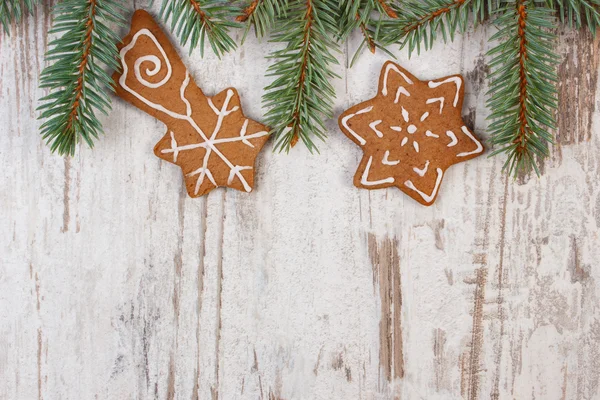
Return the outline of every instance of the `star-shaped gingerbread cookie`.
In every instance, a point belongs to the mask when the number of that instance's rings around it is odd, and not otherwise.
[[[352,107],[340,115],[339,124],[343,132],[353,141],[363,149],[364,155],[354,178],[354,184],[359,188],[376,189],[395,186],[423,205],[432,205],[436,198],[446,169],[452,165],[481,155],[484,149],[481,143],[464,123],[461,114],[464,92],[464,82],[460,74],[429,81],[421,81],[397,64],[388,61],[384,65],[380,74],[378,91],[375,97]]]
[[[166,124],[167,130],[165,135],[155,146],[154,151],[157,156],[181,167],[188,193],[192,197],[202,196],[218,186],[225,186],[248,192],[253,189],[255,159],[268,138],[268,128],[263,125],[244,116],[237,91],[233,88],[226,89],[212,98],[206,96],[194,82],[182,61],[164,33],[147,12],[138,9],[133,16],[131,30],[120,46],[120,55],[123,69],[112,76],[117,84],[116,92],[119,96]]]

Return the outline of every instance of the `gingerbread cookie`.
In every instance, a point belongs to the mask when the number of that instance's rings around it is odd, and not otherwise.
[[[340,115],[339,124],[343,132],[353,141],[363,149],[364,155],[354,178],[354,183],[358,188],[377,189],[395,186],[423,205],[429,206],[436,200],[445,170],[452,165],[481,155],[484,149],[481,143],[466,126],[461,115],[464,92],[464,80],[459,74],[431,81],[421,81],[397,64],[387,61],[382,68],[377,95],[373,98],[352,107]]]
[[[187,191],[191,197],[202,196],[218,186],[225,186],[248,192],[253,189],[255,159],[269,137],[268,128],[261,124],[244,116],[237,91],[233,88],[226,89],[212,98],[206,96],[193,80],[165,34],[147,12],[139,10],[133,16],[131,30],[120,46],[120,55],[123,69],[121,73],[115,73],[113,77],[117,84],[116,91],[119,96],[163,122],[167,127],[166,135],[155,145],[154,152],[158,157],[180,166],[184,175]]]

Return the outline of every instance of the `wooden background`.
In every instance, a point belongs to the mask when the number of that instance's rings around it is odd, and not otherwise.
[[[151,149],[164,133],[163,125],[118,98],[104,124],[106,132],[93,151],[82,146],[75,157],[64,159],[51,154],[38,135],[37,99],[44,93],[37,88],[50,22],[47,6],[0,38],[0,399],[415,399],[600,399],[600,145],[597,107],[599,42],[586,33],[563,31],[558,45],[560,85],[559,129],[551,158],[544,163],[542,177],[523,176],[515,181],[501,173],[502,157],[476,159],[449,169],[435,206],[424,208],[396,189],[369,191],[354,188],[351,181],[362,151],[341,134],[334,119],[327,122],[329,138],[315,156],[299,145],[288,155],[271,152],[271,142],[259,157],[255,192],[251,194],[219,189],[200,199],[187,198],[179,168],[155,158]],[[487,142],[485,98],[486,51],[492,29],[489,25],[409,61],[406,52],[396,52],[400,62],[423,80],[461,72],[467,80],[464,114]],[[247,115],[262,119],[260,100],[268,63],[262,56],[272,45],[250,38],[242,48],[221,60],[180,50],[195,80],[210,95],[232,85],[238,88]],[[336,113],[373,95],[384,55],[364,53],[352,70],[346,67],[360,40],[357,35],[342,51],[338,71]]]

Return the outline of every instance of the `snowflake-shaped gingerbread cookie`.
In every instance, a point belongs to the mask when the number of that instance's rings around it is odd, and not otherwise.
[[[191,197],[202,196],[218,186],[225,186],[248,192],[253,189],[255,159],[268,138],[268,129],[263,125],[244,116],[237,91],[233,88],[229,88],[213,97],[207,97],[191,78],[187,69],[164,33],[147,12],[139,10],[133,15],[131,31],[123,40],[120,49],[120,54],[123,70],[114,74],[118,95],[167,125],[166,135],[155,145],[154,152],[158,157],[178,165],[182,169],[188,193]]]
[[[423,205],[431,205],[435,201],[446,169],[452,165],[479,156],[484,150],[482,144],[465,124],[461,115],[464,92],[464,83],[460,74],[430,81],[420,81],[407,71],[393,62],[386,62],[380,75],[378,91],[375,97],[352,107],[340,115],[339,124],[343,132],[363,149],[364,155],[354,178],[354,184],[359,188],[376,189],[395,186]]]

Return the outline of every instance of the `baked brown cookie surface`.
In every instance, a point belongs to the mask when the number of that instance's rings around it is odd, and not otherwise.
[[[117,84],[116,91],[119,96],[163,122],[167,127],[167,132],[154,148],[155,155],[182,168],[188,194],[192,197],[202,196],[218,186],[225,186],[247,192],[251,192],[254,182],[254,169],[255,159],[267,140],[269,132],[267,127],[243,115],[238,92],[233,88],[228,88],[213,97],[207,97],[194,82],[182,61],[164,33],[147,12],[138,9],[133,16],[131,30],[120,46],[120,56],[123,69],[112,76]]]
[[[470,129],[466,127],[461,115],[464,93],[464,82],[462,76],[456,75],[428,81],[421,81],[397,64],[388,61],[384,64],[380,76],[377,94],[374,98],[358,104],[343,112],[339,118],[339,125],[343,133],[363,149],[364,154],[354,178],[354,183],[358,188],[377,189],[395,186],[420,203],[427,206],[434,204],[446,169],[452,165],[481,155],[485,149]]]

